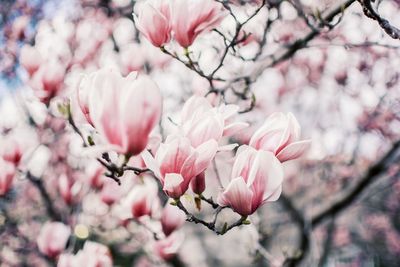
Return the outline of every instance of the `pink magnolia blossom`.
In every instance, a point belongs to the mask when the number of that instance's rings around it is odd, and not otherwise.
[[[66,204],[71,205],[77,199],[75,199],[79,193],[81,189],[81,184],[79,181],[75,180],[75,177],[70,177],[65,174],[62,174],[58,179],[58,189],[63,199]]]
[[[79,266],[96,267],[111,267],[112,265],[112,261],[111,254],[107,246],[100,244],[95,242],[87,241],[84,246],[82,250],[77,253],[77,257],[80,264]]]
[[[271,152],[260,150],[258,151],[251,147],[246,146],[242,146],[238,152],[233,166],[230,183],[225,190],[219,196],[218,201],[221,206],[229,206],[236,212],[243,216],[247,216],[253,213],[262,205],[266,202],[278,200],[282,190],[283,172],[281,164]]]
[[[172,3],[172,28],[174,32],[174,38],[181,46],[187,48],[194,42],[198,35],[215,27],[220,23],[225,16],[222,5],[212,0],[174,0]]]
[[[195,148],[191,146],[189,139],[177,136],[169,136],[166,141],[167,142],[161,144],[154,158],[147,152],[143,153],[143,158],[147,167],[151,169],[160,180],[167,195],[173,198],[178,198],[184,194],[187,190],[190,182],[193,178],[202,172],[207,168],[214,157],[217,150],[217,142],[214,140],[210,140]]]
[[[156,47],[160,47],[169,42],[171,38],[171,28],[170,9],[169,0],[150,0],[143,3],[139,3],[135,9],[139,16],[135,16],[135,23],[138,30]]]
[[[30,84],[35,91],[36,94],[43,102],[48,103],[50,99],[58,94],[62,87],[65,75],[65,68],[60,61],[56,60],[51,60],[40,65],[39,69],[33,74]]]
[[[157,183],[152,179],[148,177],[143,177],[143,183],[135,185],[132,190],[128,194],[128,195],[123,201],[123,205],[127,206],[130,210],[133,217],[137,219],[141,218],[143,216],[151,216],[155,210],[159,207],[158,189]]]
[[[205,180],[205,172],[202,172],[192,179],[190,185],[191,188],[194,193],[199,195],[203,193],[204,192],[206,187]]]
[[[104,167],[96,165],[91,168],[87,170],[87,175],[89,179],[89,182],[90,186],[96,189],[101,189],[103,186],[104,182],[106,178],[104,175],[105,171]]]
[[[168,203],[167,203],[162,212],[161,221],[162,229],[165,235],[168,236],[183,225],[185,221],[186,217],[184,213],[175,206],[173,206]]]
[[[76,255],[70,254],[62,254],[59,258],[57,265],[57,267],[80,267],[84,266],[87,267],[113,267],[113,262],[110,251],[109,251],[108,247],[98,243],[90,241],[86,241],[82,250],[79,251]]]
[[[38,70],[42,62],[42,58],[41,55],[38,50],[34,47],[28,45],[24,45],[21,49],[20,54],[20,63],[26,70],[29,74],[31,76]]]
[[[142,75],[138,77],[133,73],[124,78],[117,71],[110,69],[102,69],[83,78],[80,84],[77,95],[80,108],[82,112],[99,133],[117,152],[129,155],[136,155],[143,151],[147,145],[150,133],[157,124],[160,118],[162,107],[162,99],[158,87],[148,76]]]
[[[247,123],[239,122],[230,122],[231,118],[236,114],[239,109],[239,107],[235,105],[222,105],[218,107],[212,107],[205,97],[193,96],[187,100],[183,107],[181,116],[182,126],[182,132],[191,142],[192,146],[196,147],[207,141],[212,139],[218,142],[224,136],[228,136],[243,129],[243,128],[247,127]]]
[[[159,240],[155,242],[153,247],[154,251],[155,254],[162,259],[167,260],[171,259],[177,253],[183,242],[184,238],[183,234],[178,232],[175,232],[167,237],[167,238]]]
[[[3,159],[17,166],[20,162],[23,155],[23,153],[22,146],[23,146],[19,140],[13,139],[9,139],[6,143],[2,145],[1,152]]]
[[[75,267],[77,266],[76,259],[75,255],[71,254],[61,254],[59,258],[57,263],[57,267]]]
[[[301,132],[300,126],[295,117],[290,113],[286,114],[282,113],[273,113],[267,118],[265,122],[253,135],[250,140],[249,145],[259,150],[263,150],[270,151],[275,154],[278,159],[282,162],[300,157],[308,148],[311,142],[310,140],[299,140]]]
[[[16,172],[15,165],[4,160],[0,158],[0,171],[1,169],[0,176],[0,196],[2,196],[6,194],[10,189]]]
[[[40,251],[42,253],[49,257],[56,257],[64,250],[70,235],[71,231],[69,227],[60,222],[46,222],[42,228],[39,235],[37,239],[37,244]]]
[[[131,43],[121,47],[120,58],[123,71],[124,74],[128,74],[133,71],[138,71],[142,69],[146,61],[146,50],[141,46],[135,43]]]
[[[111,205],[118,201],[119,201],[123,194],[123,191],[121,186],[120,186],[114,181],[110,179],[108,179],[103,182],[103,185],[100,193],[100,197],[103,202],[108,205]]]

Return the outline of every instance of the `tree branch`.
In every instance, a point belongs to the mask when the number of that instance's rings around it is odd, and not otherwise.
[[[358,184],[343,197],[332,205],[327,208],[319,213],[312,217],[311,222],[313,228],[317,227],[321,223],[327,218],[334,216],[341,212],[352,204],[365,190],[375,179],[375,178],[383,173],[387,170],[397,153],[400,148],[400,139],[393,144],[391,149],[377,162],[369,168],[364,176],[360,179]]]
[[[373,7],[371,2],[376,2],[373,0],[356,0],[359,2],[363,9],[363,11],[365,15],[373,20],[377,21],[380,26],[391,38],[400,40],[400,29],[399,29],[392,25],[390,23],[388,20],[380,16],[380,15]]]
[[[29,181],[37,188],[43,200],[48,214],[51,218],[52,220],[59,221],[63,222],[61,214],[57,211],[53,205],[53,202],[48,193],[41,179],[34,176],[29,172],[28,172],[26,176]]]
[[[310,244],[310,240],[309,233],[310,235],[310,230],[304,218],[301,213],[294,205],[290,199],[283,194],[282,194],[279,200],[284,207],[289,213],[291,217],[296,224],[300,232],[300,246],[299,250],[300,250],[298,254],[292,257],[286,259],[283,266],[291,267],[295,266],[301,262],[304,258],[308,251]]]
[[[312,40],[320,34],[320,30],[316,28],[312,29],[307,35],[302,38],[297,40],[290,45],[279,54],[277,55],[272,55],[268,57],[260,63],[258,67],[256,67],[254,72],[250,76],[250,80],[254,81],[262,74],[265,69],[275,66],[277,64],[290,58],[299,50],[305,47]],[[322,17],[322,21],[329,23],[338,15],[344,12],[343,11],[353,4],[357,0],[346,0],[346,1],[332,10],[326,15]],[[237,78],[233,81],[240,81],[243,77]]]

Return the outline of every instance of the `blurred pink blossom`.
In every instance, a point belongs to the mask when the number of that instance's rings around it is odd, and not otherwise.
[[[7,162],[0,158],[0,171],[1,169],[0,176],[0,196],[2,196],[6,194],[10,189],[15,175],[16,171],[14,164]]]
[[[167,203],[162,212],[161,221],[162,229],[165,235],[168,236],[183,225],[185,221],[186,217],[184,213],[175,206],[173,206],[168,203]]]
[[[183,242],[184,237],[182,233],[176,232],[167,237],[167,238],[156,241],[153,248],[156,255],[160,257],[161,259],[168,260],[172,258],[177,253]]]
[[[19,61],[20,59],[20,64],[24,67],[30,76],[32,76],[39,68],[42,63],[42,58],[38,50],[34,47],[28,45],[24,45],[21,49],[20,52],[20,56]]]
[[[41,253],[42,253],[49,257],[56,257],[64,250],[71,233],[70,228],[62,223],[58,222],[46,222],[43,226],[37,239],[37,244]]]

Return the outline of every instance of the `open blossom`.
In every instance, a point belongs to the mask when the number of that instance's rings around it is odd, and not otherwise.
[[[58,60],[54,59],[41,64],[37,71],[35,71],[31,78],[30,83],[31,87],[35,90],[35,94],[45,103],[49,102],[50,99],[58,94],[62,87],[65,76],[65,68],[62,63]]]
[[[44,226],[43,226],[37,239],[37,244],[40,251],[42,253],[49,257],[56,257],[64,250],[70,235],[71,231],[69,227],[60,222],[46,222]]]
[[[162,212],[161,221],[162,229],[165,235],[168,236],[183,225],[186,219],[186,217],[184,213],[175,206],[173,206],[168,203],[167,203]]]
[[[171,37],[171,28],[170,9],[169,0],[148,0],[143,3],[139,3],[135,9],[138,14],[135,18],[135,23],[137,28],[154,46],[159,47],[170,41]]]
[[[220,23],[225,16],[222,5],[212,0],[174,0],[172,3],[172,22],[173,20],[172,28],[174,32],[174,38],[181,46],[187,48],[194,42],[198,35],[215,27]]]
[[[278,199],[282,191],[283,171],[281,164],[271,152],[260,150],[258,151],[251,147],[246,146],[242,146],[239,150],[233,166],[230,183],[225,190],[219,196],[218,203],[223,206],[230,206],[236,212],[243,216],[247,216],[255,212],[264,202],[274,201]]]
[[[188,99],[183,107],[181,116],[182,130],[183,135],[187,137],[191,142],[192,146],[196,147],[207,141],[212,139],[218,142],[224,136],[228,136],[247,127],[247,123],[239,122],[230,122],[231,118],[238,112],[239,108],[237,105],[222,105],[218,107],[212,107],[205,97],[193,96]]]
[[[278,159],[282,162],[300,157],[308,148],[311,142],[310,140],[299,140],[301,132],[300,125],[294,116],[290,113],[286,114],[282,113],[273,113],[267,118],[265,122],[253,135],[250,140],[249,145],[257,149],[262,150],[270,151],[275,154]]]
[[[133,217],[137,219],[143,216],[151,216],[155,210],[159,207],[158,189],[157,183],[152,179],[148,177],[143,177],[143,183],[135,185],[124,200],[122,200],[122,205],[126,207],[130,210]]]
[[[8,162],[3,160],[0,157],[0,171],[1,169],[0,176],[0,196],[4,195],[10,190],[14,177],[16,170],[14,164]]]
[[[158,87],[148,76],[144,75],[137,76],[133,73],[123,78],[117,71],[110,69],[102,69],[83,78],[79,86],[77,96],[80,109],[87,119],[99,133],[117,152],[129,155],[136,155],[143,151],[147,145],[150,133],[157,124],[160,118],[162,106],[162,99]]]
[[[193,178],[205,170],[209,165],[214,157],[217,150],[217,142],[214,140],[210,140],[195,148],[191,146],[189,139],[177,136],[169,136],[166,141],[167,142],[161,144],[154,158],[147,152],[143,153],[143,158],[147,167],[151,169],[160,180],[167,195],[173,198],[178,198],[184,194],[187,190],[190,182]]]

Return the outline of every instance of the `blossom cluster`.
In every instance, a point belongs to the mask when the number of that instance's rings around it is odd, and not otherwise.
[[[211,237],[217,258],[236,247],[235,237],[257,258],[259,254],[273,266],[300,262],[311,248],[310,235],[315,233],[317,243],[324,238],[337,247],[351,244],[353,230],[337,219],[343,210],[356,199],[376,176],[383,176],[397,186],[398,166],[390,166],[398,156],[395,143],[383,162],[372,163],[386,148],[381,144],[394,142],[398,136],[398,92],[394,89],[379,95],[379,88],[395,88],[397,80],[396,63],[384,61],[389,55],[377,49],[368,48],[369,58],[360,57],[350,63],[336,57],[339,47],[327,48],[318,43],[301,53],[296,52],[326,30],[330,30],[319,41],[330,42],[329,34],[339,34],[335,40],[348,40],[349,31],[336,32],[332,23],[347,7],[332,9],[337,13],[311,14],[313,1],[199,0],[82,1],[79,12],[43,19],[35,27],[35,33],[29,40],[28,15],[16,21],[9,44],[15,41],[15,58],[22,88],[0,103],[0,238],[4,244],[0,259],[11,266],[21,265],[70,267],[91,266],[124,266],[129,263],[139,266],[178,265],[207,250]],[[390,254],[399,253],[395,224],[383,215],[381,217],[367,216],[366,226],[376,231],[364,237],[372,244],[376,237],[384,236]],[[299,227],[300,249],[271,256],[263,247],[271,240],[280,238],[279,231],[290,237],[290,227]],[[399,210],[398,197],[387,194],[385,207],[394,215]],[[327,195],[337,193],[338,204],[324,205],[331,200]],[[317,203],[328,207],[315,215]],[[360,175],[360,185],[355,184],[355,174]],[[364,75],[363,86],[355,79]],[[391,77],[388,83],[380,76]],[[380,70],[387,63],[385,74]],[[331,226],[322,224],[330,219]],[[302,200],[292,204],[291,199]]]

